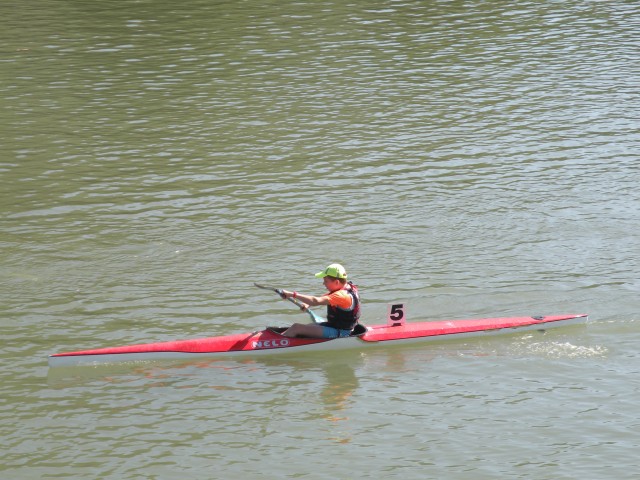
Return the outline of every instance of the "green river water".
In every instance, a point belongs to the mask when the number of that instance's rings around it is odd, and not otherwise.
[[[632,1],[319,1],[35,1],[2,3],[0,39],[0,274],[2,479],[223,479],[227,478],[525,480],[638,479],[640,367],[639,263],[640,185],[639,3]],[[46,356],[59,351],[239,333],[306,319],[291,305],[252,285],[257,281],[309,293],[323,292],[313,273],[341,261],[362,290],[364,323],[384,323],[388,303],[405,302],[410,321],[588,312],[589,324],[559,330],[414,346],[292,356],[272,359],[149,363],[49,370]]]

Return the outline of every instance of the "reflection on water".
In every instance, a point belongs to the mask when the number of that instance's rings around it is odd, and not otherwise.
[[[321,399],[327,410],[326,414],[326,418],[331,421],[345,420],[349,418],[340,418],[341,413],[351,406],[351,398],[359,385],[358,379],[354,371],[354,367],[348,364],[340,364],[328,366],[325,370],[327,384],[321,393]]]

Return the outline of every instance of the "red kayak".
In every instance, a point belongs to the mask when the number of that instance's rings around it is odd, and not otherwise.
[[[87,350],[54,354],[49,356],[49,367],[81,365],[94,365],[106,363],[148,361],[167,359],[191,359],[209,357],[249,356],[358,348],[381,345],[405,344],[520,332],[530,330],[543,330],[562,326],[585,323],[589,317],[585,314],[526,317],[492,318],[406,323],[399,325],[378,325],[368,326],[358,325],[350,337],[331,339],[289,338],[280,334],[287,328],[270,328],[255,332],[214,337]]]

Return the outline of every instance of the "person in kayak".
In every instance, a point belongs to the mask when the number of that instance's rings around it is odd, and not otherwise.
[[[294,291],[282,290],[282,299],[294,298],[299,300],[305,304],[305,309],[312,306],[327,305],[327,321],[320,324],[305,324],[295,323],[282,334],[288,337],[333,338],[348,337],[357,324],[360,316],[360,301],[357,286],[347,280],[347,273],[343,266],[337,263],[330,265],[321,272],[317,273],[315,277],[323,279],[323,283],[328,292],[321,296],[304,295]]]

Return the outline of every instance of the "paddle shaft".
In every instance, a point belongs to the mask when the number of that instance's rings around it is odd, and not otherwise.
[[[289,301],[297,306],[302,310],[309,314],[312,319],[315,323],[321,323],[325,321],[314,313],[308,309],[308,306],[296,299],[292,298],[285,298]],[[267,286],[256,283],[254,283],[255,286],[262,289],[270,290],[278,294],[281,298],[285,299],[282,294],[282,289],[270,286]]]

